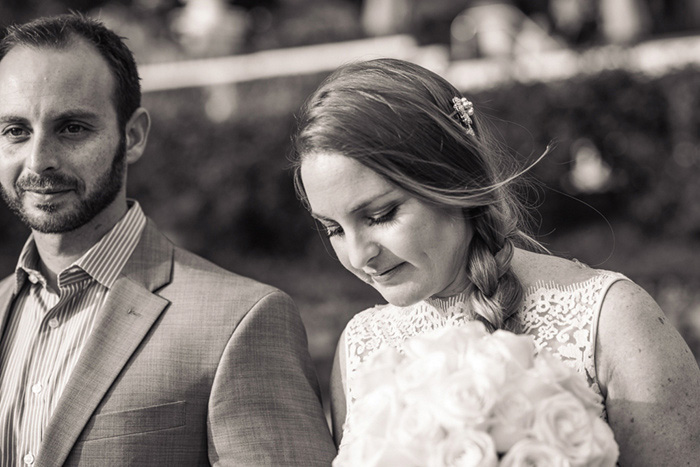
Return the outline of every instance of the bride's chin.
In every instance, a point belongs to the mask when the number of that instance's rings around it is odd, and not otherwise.
[[[428,297],[423,297],[412,294],[398,293],[391,293],[391,291],[382,290],[376,287],[375,288],[389,304],[399,307],[405,307],[413,305]]]
[[[404,282],[390,285],[386,284],[380,284],[373,281],[370,276],[355,273],[356,277],[372,287],[383,297],[385,301],[392,305],[399,307],[404,307],[413,305],[429,297],[430,295],[415,289],[415,284]]]

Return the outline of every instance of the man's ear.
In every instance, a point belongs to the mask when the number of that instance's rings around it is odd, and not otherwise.
[[[134,112],[126,124],[125,130],[126,144],[126,160],[129,165],[139,160],[145,149],[150,128],[150,117],[147,110],[142,107],[138,107]]]

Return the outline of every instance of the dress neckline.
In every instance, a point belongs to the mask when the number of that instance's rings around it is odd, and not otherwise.
[[[464,291],[457,294],[446,297],[438,297],[436,296],[430,297],[424,300],[425,303],[441,312],[445,312],[449,310],[459,304],[463,304],[467,302],[468,296],[468,292]]]
[[[586,279],[564,285],[551,281],[538,281],[531,285],[523,288],[523,307],[531,296],[544,291],[563,293],[570,293],[586,289],[594,282],[608,275],[617,275],[600,269],[597,274]],[[432,296],[408,308],[412,309],[416,306],[423,304],[433,308],[442,313],[454,310],[458,305],[462,309],[468,302],[468,290],[446,297],[442,297]]]

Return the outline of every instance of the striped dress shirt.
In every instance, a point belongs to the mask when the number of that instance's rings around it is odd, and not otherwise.
[[[109,295],[110,290],[137,244],[146,223],[146,218],[137,202],[129,201],[130,208],[119,222],[79,259],[58,274],[58,293],[49,289],[45,279],[39,271],[39,259],[34,239],[30,236],[21,253],[15,273],[16,280],[15,299],[10,312],[0,346],[0,466],[27,466],[33,464],[41,445],[43,432],[48,423],[92,329],[97,315]]]

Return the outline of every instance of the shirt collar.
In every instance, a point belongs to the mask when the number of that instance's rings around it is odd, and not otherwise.
[[[138,243],[146,223],[146,218],[138,202],[134,200],[128,200],[129,208],[124,216],[94,245],[77,260],[59,274],[59,279],[67,271],[79,268],[107,288],[111,288]],[[21,252],[15,272],[16,282],[16,294],[21,289],[28,277],[35,277],[45,285],[45,281],[38,269],[38,263],[39,257],[34,238],[30,236]]]
[[[33,235],[30,235],[25,244],[20,254],[15,271],[15,294],[19,293],[22,287],[30,275],[34,277],[39,278],[43,281],[43,278],[39,271],[38,264],[38,260],[39,256],[36,247]]]

